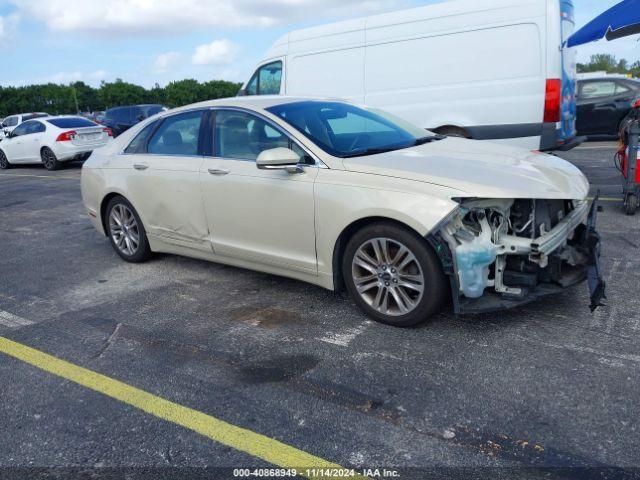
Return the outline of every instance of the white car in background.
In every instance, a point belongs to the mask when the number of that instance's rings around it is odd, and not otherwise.
[[[300,279],[333,290],[345,286],[356,303],[375,320],[398,326],[411,326],[429,319],[452,296],[456,313],[480,312],[517,306],[547,294],[556,293],[589,277],[593,307],[598,306],[604,287],[598,275],[598,240],[587,178],[574,166],[559,158],[514,147],[436,135],[382,112],[338,101],[276,96],[215,100],[165,112],[140,123],[91,156],[82,169],[81,187],[84,204],[95,227],[108,238],[118,255],[128,262],[142,262],[154,252],[174,253]]]
[[[5,118],[1,121],[0,131],[3,137],[12,131],[19,125],[24,122],[31,119],[47,117],[50,115],[44,112],[32,112],[30,113],[24,113],[12,115]]]
[[[41,163],[49,170],[57,170],[63,161],[84,160],[90,156],[93,150],[104,146],[112,139],[113,135],[109,129],[81,117],[73,116],[61,116],[40,118],[23,122],[10,132],[7,137],[0,142],[0,169],[6,169],[16,164],[24,164]]]

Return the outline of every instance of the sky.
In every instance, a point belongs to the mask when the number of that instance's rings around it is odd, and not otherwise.
[[[54,82],[65,83],[80,80],[95,86],[118,78],[147,87],[185,78],[194,78],[201,81],[216,79],[244,82],[273,40],[293,29],[394,10],[436,3],[441,0],[100,0],[0,0],[0,86]],[[633,62],[640,60],[640,45],[637,36],[612,42],[601,41],[578,48],[578,61],[585,63],[593,53],[610,53]],[[576,11],[576,26],[579,27],[620,0],[574,0]]]

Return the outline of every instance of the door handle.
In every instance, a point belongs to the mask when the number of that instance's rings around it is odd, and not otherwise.
[[[134,164],[133,167],[135,169],[141,171],[148,169],[149,167],[148,165],[140,164]]]
[[[226,175],[230,173],[231,172],[227,170],[217,169],[208,169],[209,174],[218,176],[222,176]]]

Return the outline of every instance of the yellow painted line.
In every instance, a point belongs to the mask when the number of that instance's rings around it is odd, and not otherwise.
[[[80,178],[79,174],[77,177],[51,176],[41,175],[29,174],[0,174],[0,178],[5,177],[30,177],[34,178],[59,179],[78,179]]]
[[[222,444],[266,461],[281,468],[295,468],[300,476],[311,478],[328,478],[320,473],[314,476],[312,471],[307,475],[302,469],[306,468],[327,469],[343,467],[295,448],[279,441],[249,430],[233,425],[209,415],[175,403],[98,373],[73,364],[22,344],[0,336],[0,352],[33,366],[125,403],[157,417],[191,430]],[[366,479],[367,477],[357,475],[349,478]]]

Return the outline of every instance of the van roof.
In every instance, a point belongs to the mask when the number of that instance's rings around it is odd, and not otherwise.
[[[430,5],[378,14],[291,31],[275,41],[269,50],[279,51],[291,43],[331,35],[357,31],[366,28],[370,29],[386,27],[406,23],[430,20],[461,15],[471,15],[479,13],[490,14],[485,17],[492,20],[485,22],[498,21],[497,16],[507,14],[511,16],[530,16],[531,9],[525,7],[532,7],[540,16],[545,14],[549,0],[488,0],[483,1],[473,0],[450,0]],[[511,7],[511,12],[505,13],[509,7]],[[496,12],[496,16],[490,15],[492,12]],[[268,54],[264,58],[272,56]]]

